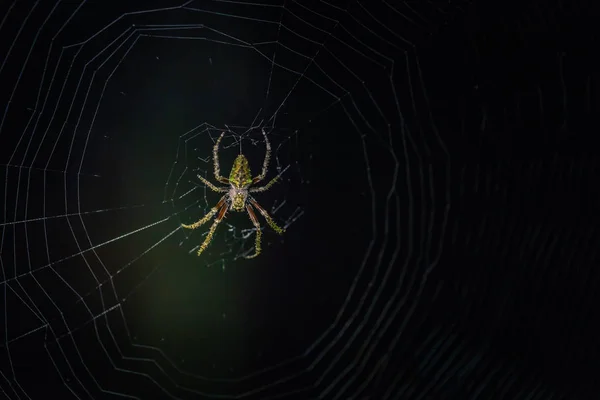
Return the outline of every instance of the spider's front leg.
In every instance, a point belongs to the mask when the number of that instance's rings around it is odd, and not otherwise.
[[[254,258],[261,253],[261,241],[262,231],[260,225],[251,205],[247,203],[246,208],[247,212],[252,222],[256,229],[255,249],[255,253],[252,255],[244,257],[248,259]]]
[[[229,180],[226,178],[220,175],[220,170],[218,154],[219,147],[220,143],[226,132],[224,130],[215,143],[213,150],[214,173],[215,177],[216,180],[224,184],[229,184]]]
[[[266,149],[265,158],[263,162],[263,165],[261,173],[252,180],[252,184],[254,184],[263,180],[266,176],[270,159],[271,153],[271,147],[266,134],[263,127],[262,131],[263,137],[264,135]]]
[[[200,256],[208,246],[212,240],[217,227],[222,220],[225,215],[228,208],[228,204],[224,203],[221,207],[218,214],[209,231],[204,241],[200,246],[197,252],[197,255]]]
[[[203,218],[192,224],[186,225],[188,224],[181,224],[183,228],[190,229],[195,229],[199,227],[205,223],[213,217],[225,203],[226,201],[226,196],[223,196],[219,201]]]
[[[263,207],[258,204],[253,198],[249,198],[250,203],[260,212],[272,229],[276,232],[281,235],[286,231],[282,228],[277,225],[272,218]]]

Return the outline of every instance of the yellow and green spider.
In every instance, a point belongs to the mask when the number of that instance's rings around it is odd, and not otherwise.
[[[263,180],[266,176],[271,153],[271,147],[263,128],[262,132],[265,140],[266,152],[261,173],[252,179],[247,158],[243,154],[239,154],[234,161],[229,178],[221,177],[218,156],[219,145],[225,133],[220,134],[213,148],[214,173],[215,179],[219,182],[230,186],[218,187],[199,175],[197,176],[207,187],[216,192],[225,193],[213,208],[201,219],[191,225],[181,224],[186,229],[196,229],[208,221],[216,214],[217,216],[211,227],[204,241],[200,246],[197,253],[199,255],[207,248],[211,241],[218,225],[225,216],[228,210],[240,212],[246,210],[252,223],[256,227],[255,253],[245,258],[253,258],[259,255],[261,251],[261,227],[254,211],[254,207],[260,212],[272,229],[280,235],[284,233],[284,229],[278,226],[267,212],[249,193],[265,192],[278,180],[279,174],[264,186],[251,188],[251,186]]]

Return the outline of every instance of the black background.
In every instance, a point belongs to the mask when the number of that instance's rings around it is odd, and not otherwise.
[[[598,397],[598,267],[597,62],[593,52],[598,46],[591,2],[526,1],[516,2],[340,2],[286,1],[271,7],[212,1],[189,2],[189,8],[127,14],[137,10],[179,6],[172,2],[87,2],[68,20],[80,3],[49,4],[24,1],[2,5],[0,91],[2,123],[0,134],[4,211],[2,222],[3,309],[0,351],[0,398],[153,398],[426,399],[588,399]],[[223,226],[202,258],[193,254],[204,232],[182,232],[177,226],[198,219],[219,197],[199,189],[178,199],[194,185],[196,169],[213,177],[204,163],[220,130],[230,127],[220,162],[225,174],[237,152],[234,140],[243,134],[245,151],[256,173],[264,155],[259,126],[262,119],[279,159],[273,161],[269,177],[275,176],[275,166],[292,165],[283,182],[257,198],[268,209],[284,198],[287,204],[273,215],[282,224],[289,222],[297,206],[304,214],[288,226],[282,241],[267,227],[263,255],[253,260],[234,259],[240,244],[251,247],[253,238],[241,243]],[[101,51],[122,33],[133,36],[104,66],[111,48]],[[225,220],[234,227],[250,228],[247,216],[232,214]],[[164,26],[164,31],[147,31],[148,24]],[[180,183],[169,175],[172,168],[183,177]],[[193,24],[193,29],[172,28],[176,24]],[[184,40],[175,36],[205,37],[201,40]],[[303,78],[285,71],[283,66],[300,72]],[[274,122],[271,117],[285,99]],[[52,85],[50,75],[59,66]]]

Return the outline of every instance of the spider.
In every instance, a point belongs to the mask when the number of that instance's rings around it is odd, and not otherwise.
[[[266,176],[270,158],[271,148],[266,134],[263,128],[262,133],[265,139],[266,151],[261,173],[252,179],[247,158],[242,154],[237,155],[228,178],[221,176],[218,155],[219,145],[225,133],[220,134],[213,148],[214,173],[215,179],[219,182],[230,186],[218,187],[200,175],[196,175],[207,187],[216,192],[225,193],[212,209],[201,219],[191,225],[181,224],[186,229],[196,229],[211,219],[215,214],[217,215],[204,241],[200,246],[197,253],[198,256],[207,248],[211,241],[218,225],[225,216],[228,210],[239,212],[246,210],[252,223],[256,229],[255,248],[255,253],[245,258],[253,258],[259,255],[261,251],[261,241],[262,231],[254,210],[256,208],[275,232],[281,235],[285,230],[278,226],[267,212],[250,194],[267,191],[278,179],[281,173],[264,186],[251,188],[255,184],[262,181]]]

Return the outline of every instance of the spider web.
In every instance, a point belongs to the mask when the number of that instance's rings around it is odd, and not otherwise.
[[[389,399],[447,395],[470,398],[496,393],[513,398],[560,398],[560,392],[520,365],[495,358],[492,321],[483,335],[467,329],[464,321],[480,317],[490,308],[505,312],[514,289],[497,269],[458,267],[442,255],[454,248],[478,248],[493,242],[504,256],[510,244],[492,232],[514,233],[499,219],[477,210],[468,200],[486,201],[509,188],[500,171],[461,148],[471,142],[455,132],[485,132],[512,118],[491,111],[502,108],[484,98],[485,107],[469,113],[430,100],[417,47],[439,34],[438,29],[473,10],[470,2],[340,2],[283,0],[272,4],[223,0],[145,2],[140,6],[113,3],[13,2],[0,13],[1,53],[0,163],[5,173],[0,243],[4,314],[0,358],[0,390],[7,399],[47,398],[49,391],[58,398],[100,398]],[[255,198],[288,232],[280,238],[260,219],[265,233],[262,256],[249,262],[242,257],[253,251],[255,230],[245,213],[229,213],[202,257],[194,255],[209,226],[188,232],[180,226],[203,217],[220,198],[199,182],[198,173],[213,182],[212,149],[221,132],[226,131],[219,154],[222,174],[226,175],[238,153],[248,157],[254,176],[259,173],[265,153],[264,128],[273,150],[266,182],[281,173],[282,181]],[[448,121],[434,121],[434,111],[449,107],[462,121],[442,135],[437,128]],[[507,274],[516,283],[535,279],[540,256],[532,250],[533,269],[525,276]],[[482,292],[497,277],[505,286],[492,290],[499,302],[489,301]],[[429,74],[436,87],[452,86],[453,76]],[[478,95],[492,87],[466,72]],[[536,242],[540,229],[532,228],[521,239],[522,243]],[[579,247],[593,246],[592,233],[584,233]],[[542,107],[531,113],[543,121],[552,113]],[[569,170],[596,169],[585,159]],[[450,203],[462,203],[461,214],[451,215]],[[526,163],[507,171],[531,171]],[[549,239],[538,247],[553,250]],[[451,65],[455,54],[443,54]],[[540,90],[544,102],[553,96]],[[451,191],[451,179],[460,183]]]
[[[283,182],[264,196],[269,211],[290,231],[303,214],[298,187],[310,187],[310,152],[304,152],[298,141],[317,142],[309,133],[310,123],[325,126],[328,111],[337,108],[360,118],[360,108],[340,78],[363,86],[363,80],[351,66],[358,56],[382,71],[392,69],[393,61],[356,37],[339,23],[340,15],[369,32],[368,26],[343,9],[325,2],[313,8],[295,2],[275,5],[220,1],[187,3],[170,7],[111,11],[83,2],[77,6],[58,4],[47,10],[38,2],[26,11],[13,4],[7,15],[20,15],[32,38],[16,32],[7,57],[18,70],[3,121],[5,131],[11,120],[23,133],[5,138],[7,152],[2,255],[5,291],[16,296],[34,321],[23,331],[6,304],[6,395],[15,397],[28,396],[18,360],[10,350],[30,340],[45,344],[47,365],[73,396],[81,399],[101,395],[147,399],[159,390],[164,397],[190,398],[198,395],[259,398],[295,396],[313,387],[302,383],[308,353],[313,364],[340,340],[339,318],[310,347],[327,342],[327,347],[317,352],[310,348],[247,375],[221,373],[223,353],[202,362],[213,366],[212,376],[235,376],[229,379],[195,375],[187,369],[183,357],[173,358],[161,343],[145,344],[143,333],[133,334],[130,327],[136,317],[127,310],[134,296],[152,295],[151,282],[153,275],[184,260],[198,267],[217,266],[223,271],[252,249],[252,226],[225,221],[205,259],[189,259],[202,236],[185,233],[179,224],[205,214],[216,202],[194,176],[198,173],[211,178],[212,145],[222,129],[228,132],[222,144],[221,164],[224,171],[237,153],[247,154],[256,172],[265,154],[260,129],[265,128],[274,147],[270,172],[283,173]],[[356,162],[369,164],[363,129],[375,130],[369,121],[356,122],[349,114],[345,125],[332,125],[336,130],[351,128],[362,149]],[[159,107],[187,107],[187,113],[163,114],[161,125],[152,104],[139,111],[140,97],[160,98]],[[317,61],[325,57],[342,67],[344,76],[334,79]],[[25,80],[38,79],[36,97],[17,96]],[[224,83],[249,70],[245,89],[231,85],[228,93]],[[367,169],[361,198],[374,195],[373,182]],[[363,274],[370,250],[353,265]],[[379,146],[389,147],[389,127],[379,140]],[[140,83],[154,69],[161,69],[162,76]],[[342,306],[342,314],[356,295],[352,288]],[[162,81],[179,74],[186,76],[185,82]],[[30,47],[25,55],[17,51],[27,39]],[[27,111],[28,117],[18,119],[16,110]],[[310,104],[299,102],[297,97],[311,98]],[[389,122],[380,110],[379,123]],[[378,107],[372,95],[368,107]],[[16,98],[28,107],[16,107]],[[188,86],[196,96],[184,94]],[[331,359],[326,371],[337,362]],[[263,384],[270,377],[275,383]]]

